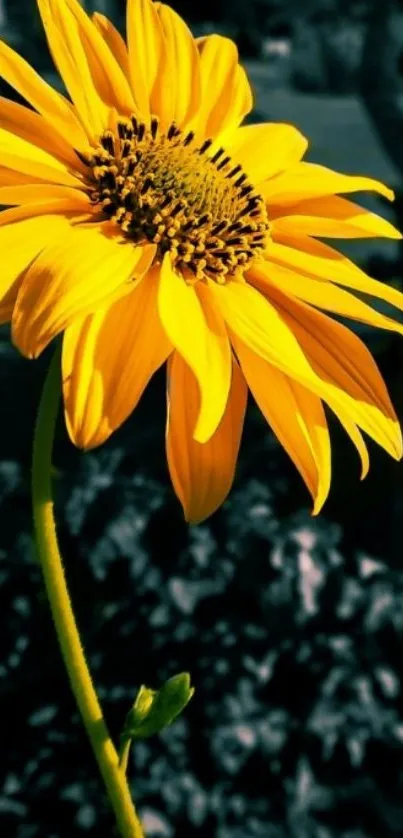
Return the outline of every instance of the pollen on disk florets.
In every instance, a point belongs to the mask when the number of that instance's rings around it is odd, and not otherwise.
[[[198,279],[208,277],[223,282],[230,276],[247,270],[254,259],[262,253],[267,241],[269,225],[263,200],[251,184],[239,164],[235,164],[222,148],[212,151],[212,140],[208,139],[201,143],[196,142],[193,132],[184,133],[173,123],[166,132],[160,132],[157,118],[152,120],[149,128],[134,117],[119,121],[116,134],[106,130],[92,156],[79,155],[89,168],[89,192],[92,202],[99,206],[104,217],[114,220],[125,235],[136,243],[151,242],[157,244],[157,260],[161,260],[168,250],[175,266]]]

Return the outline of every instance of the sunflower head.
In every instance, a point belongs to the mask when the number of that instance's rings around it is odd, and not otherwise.
[[[369,465],[363,430],[397,459],[402,451],[400,428],[377,365],[360,339],[331,315],[352,318],[377,327],[403,332],[400,321],[379,312],[373,300],[381,299],[403,311],[403,295],[369,277],[323,239],[380,236],[402,238],[389,222],[346,199],[347,193],[367,189],[393,199],[391,190],[373,178],[346,175],[303,161],[308,142],[294,126],[282,124],[241,125],[254,100],[234,43],[217,35],[195,39],[181,18],[165,4],[144,0],[127,0],[127,43],[104,14],[87,15],[78,0],[37,0],[52,55],[68,93],[66,98],[47,84],[9,47],[0,41],[0,74],[32,107],[0,99],[0,203],[7,208],[0,215],[0,317],[12,321],[13,341],[26,356],[35,358],[52,339],[63,333],[62,371],[66,422],[72,441],[86,449],[100,444],[130,415],[155,371],[167,361],[167,458],[173,485],[189,520],[201,521],[222,503],[232,485],[244,418],[248,390],[301,473],[319,511],[329,491],[331,474],[330,441],[326,410],[334,411],[359,452],[364,475]]]
[[[153,117],[148,127],[133,115],[130,119],[118,120],[116,133],[110,130],[105,131],[98,146],[90,156],[80,154],[80,159],[88,168],[88,183],[92,202],[102,215],[114,221],[129,240],[139,245],[147,242],[157,244],[156,261],[161,262],[165,253],[169,252],[172,265],[178,270],[185,271],[188,279],[212,279],[219,282],[243,273],[263,251],[267,243],[269,225],[264,201],[249,180],[240,163],[234,163],[221,145],[212,153],[213,139],[197,141],[194,131],[183,132],[173,123],[163,133],[159,129],[158,119]]]

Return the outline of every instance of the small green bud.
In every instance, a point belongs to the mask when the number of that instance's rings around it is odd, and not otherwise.
[[[141,685],[136,698],[135,702],[129,715],[131,714],[131,723],[135,728],[139,727],[146,718],[149,711],[153,703],[156,693],[156,691],[146,687],[145,685]]]
[[[140,688],[133,706],[126,718],[122,739],[135,739],[148,737],[160,732],[174,721],[189,702],[194,692],[194,688],[190,686],[190,675],[184,672],[172,677],[157,692],[143,685]]]

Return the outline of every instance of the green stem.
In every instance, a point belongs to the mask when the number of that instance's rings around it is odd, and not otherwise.
[[[119,763],[122,771],[126,774],[128,765],[128,760],[130,752],[131,742],[131,738],[127,738],[122,741],[121,746],[119,750]]]
[[[51,479],[52,455],[54,431],[60,403],[60,351],[57,351],[51,363],[41,398],[34,435],[32,477],[33,512],[38,552],[50,606],[62,654],[73,692],[91,743],[115,816],[121,838],[144,838],[144,834],[132,800],[124,772],[119,765],[118,755],[107,729],[86,661],[70,600],[57,541],[53,510]]]

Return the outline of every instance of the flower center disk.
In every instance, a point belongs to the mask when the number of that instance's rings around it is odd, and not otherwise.
[[[198,279],[205,277],[221,282],[236,274],[242,274],[264,250],[268,240],[269,224],[263,199],[249,182],[240,164],[235,164],[221,147],[212,153],[212,139],[197,145],[193,132],[183,133],[173,123],[164,134],[159,131],[158,121],[153,118],[149,129],[133,117],[129,120],[120,120],[116,134],[108,130],[102,135],[99,146],[91,156],[78,155],[91,170],[88,178],[89,192],[92,202],[98,205],[104,217],[115,221],[126,236],[136,244],[151,242],[157,245],[156,261],[161,261],[166,252],[170,253],[172,263],[177,269],[186,271],[186,277]]]

